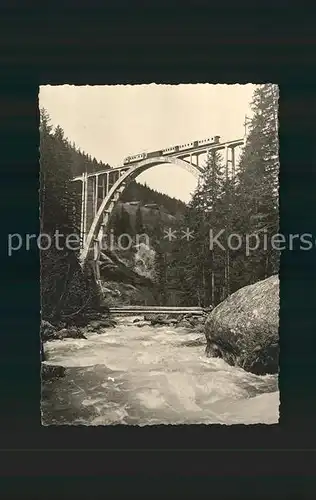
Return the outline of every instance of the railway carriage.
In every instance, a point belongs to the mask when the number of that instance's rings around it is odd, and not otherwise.
[[[184,151],[192,148],[193,147],[192,144],[194,143],[188,143],[186,144],[180,145],[179,147],[179,151]]]
[[[219,143],[220,137],[218,135],[213,137],[198,141],[198,140],[185,144],[173,146],[165,149],[156,151],[152,151],[148,153],[142,153],[135,155],[126,157],[123,163],[125,165],[138,162],[148,158],[172,154],[189,150],[196,148],[200,146],[206,146],[214,144]]]
[[[198,141],[198,146],[204,146],[208,145],[215,144],[219,143],[220,136],[215,136],[210,138],[209,138]]]
[[[141,153],[132,157],[132,161],[140,161],[146,158],[147,157],[147,153]]]
[[[147,157],[147,153],[142,153],[140,154],[126,157],[123,163],[124,165],[129,164],[136,162],[138,162],[146,158]]]
[[[157,150],[159,151],[152,151],[148,153],[146,157],[149,158],[160,156],[162,156],[163,152],[162,150]]]
[[[179,146],[179,151],[184,151],[192,149],[198,147],[198,142],[200,142],[196,140],[196,141]]]
[[[174,146],[172,147],[166,148],[162,151],[162,155],[168,155],[173,153],[177,153],[179,150],[179,146]]]

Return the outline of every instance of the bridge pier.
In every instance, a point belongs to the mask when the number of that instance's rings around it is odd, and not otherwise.
[[[105,174],[102,178],[102,199],[104,199],[106,195],[107,191],[107,184],[108,174]]]
[[[232,177],[234,180],[235,176],[235,147],[232,147],[231,150],[231,157],[232,173]]]
[[[229,163],[228,154],[228,148],[229,147],[225,146],[225,167],[226,183],[228,180],[228,161]]]
[[[96,216],[98,207],[98,188],[99,178],[99,174],[97,174],[95,175],[94,192],[94,217]]]
[[[81,184],[81,210],[80,233],[81,248],[83,248],[91,225],[97,214],[99,207],[99,198],[103,200],[107,195],[110,189],[109,172],[101,173],[96,173],[92,176],[84,172],[81,177],[75,180],[80,180]]]
[[[225,149],[225,153],[224,155],[225,159],[225,163],[226,181],[228,180],[229,176],[229,163],[231,167],[231,178],[235,178],[236,168],[235,154],[235,150],[236,146],[232,145],[233,146],[226,146]],[[229,156],[229,149],[230,151],[230,159]]]
[[[83,181],[84,201],[83,221],[83,235],[82,237],[84,243],[85,241],[87,230],[87,221],[88,201],[88,174],[86,173],[85,172]]]
[[[80,230],[80,240],[82,246],[84,242],[84,229],[85,209],[85,190],[84,173],[81,179],[80,178],[81,186],[81,203]]]

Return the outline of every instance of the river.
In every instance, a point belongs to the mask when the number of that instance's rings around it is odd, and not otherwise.
[[[279,414],[278,375],[256,376],[239,368],[230,366],[221,359],[206,357],[204,340],[200,334],[182,327],[146,325],[140,328],[133,322],[135,317],[117,318],[117,327],[102,330],[100,334],[87,334],[87,340],[69,339],[51,341],[45,344],[46,363],[66,367],[65,376],[42,384],[42,425],[106,425],[121,424],[144,425],[171,424],[232,424],[277,423]]]

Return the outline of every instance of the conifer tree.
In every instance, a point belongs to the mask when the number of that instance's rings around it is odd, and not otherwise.
[[[278,233],[278,180],[279,170],[278,147],[278,87],[273,84],[265,84],[260,86],[255,90],[252,104],[253,116],[250,125],[250,130],[240,163],[239,181],[236,189],[235,226],[245,239],[246,234],[256,234],[261,241],[258,249],[246,257],[244,248],[244,254],[235,255],[235,265],[238,259],[243,261],[244,273],[240,286],[257,281],[277,272],[279,255],[277,251],[272,248],[270,243],[272,235]],[[268,247],[264,247],[266,240]],[[240,268],[240,261],[236,267]],[[263,235],[267,235],[264,241]]]
[[[90,307],[97,304],[97,292],[92,279],[83,273],[78,260],[78,249],[74,248],[73,250],[65,245],[66,237],[77,231],[78,218],[80,217],[80,198],[77,193],[72,179],[71,160],[68,142],[65,140],[63,130],[59,126],[53,131],[48,114],[45,110],[41,110],[40,117],[40,208],[41,234],[45,234],[51,237],[52,244],[46,249],[41,251],[41,294],[42,318],[57,323],[62,320],[68,322],[74,322],[83,321],[85,311]],[[59,234],[58,246],[54,244],[54,236],[58,230]]]
[[[220,223],[216,218],[216,208],[218,200],[221,196],[223,191],[223,169],[220,154],[211,151],[208,155],[204,171],[200,178],[192,199],[189,205],[183,221],[179,222],[179,227],[184,228],[188,228],[192,234],[193,239],[185,240],[181,240],[177,243],[177,247],[174,251],[174,257],[179,260],[177,267],[181,269],[178,285],[183,288],[183,299],[193,305],[207,306],[215,301],[216,290],[215,289],[215,271],[220,256],[217,248],[210,252],[209,243],[209,237],[210,229],[216,231],[217,227]],[[176,272],[174,273],[173,282],[177,282]]]
[[[161,305],[166,305],[168,300],[167,283],[167,262],[168,244],[164,236],[163,227],[161,217],[159,217],[157,223],[153,240],[153,245],[155,252],[155,256],[154,263],[155,271],[156,279],[155,277],[157,296],[156,301]]]
[[[176,244],[173,256],[174,270],[171,274],[172,286],[182,287],[183,299],[190,303],[217,303],[239,288],[269,276],[278,270],[279,252],[273,249],[269,243],[272,235],[278,232],[278,175],[279,171],[278,148],[278,87],[272,84],[259,85],[255,91],[252,104],[253,114],[250,125],[250,130],[244,150],[241,156],[238,175],[234,178],[226,178],[220,155],[212,153],[208,156],[204,171],[185,216],[184,225],[189,227],[194,233],[194,241]],[[216,246],[211,252],[207,246],[210,228],[214,235],[223,230],[221,241],[225,250]],[[260,247],[246,255],[246,237],[253,234],[259,237]],[[228,240],[234,248],[228,249]],[[178,270],[179,278],[178,283],[176,275]],[[256,237],[252,236],[252,245]]]

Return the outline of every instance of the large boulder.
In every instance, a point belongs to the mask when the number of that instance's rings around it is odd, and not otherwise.
[[[279,277],[275,275],[256,283],[242,288],[234,293],[216,307],[209,315],[205,324],[205,334],[207,342],[206,353],[208,357],[221,357],[231,365],[237,365],[248,371],[257,374],[278,373],[279,339],[278,331],[279,323]]]

